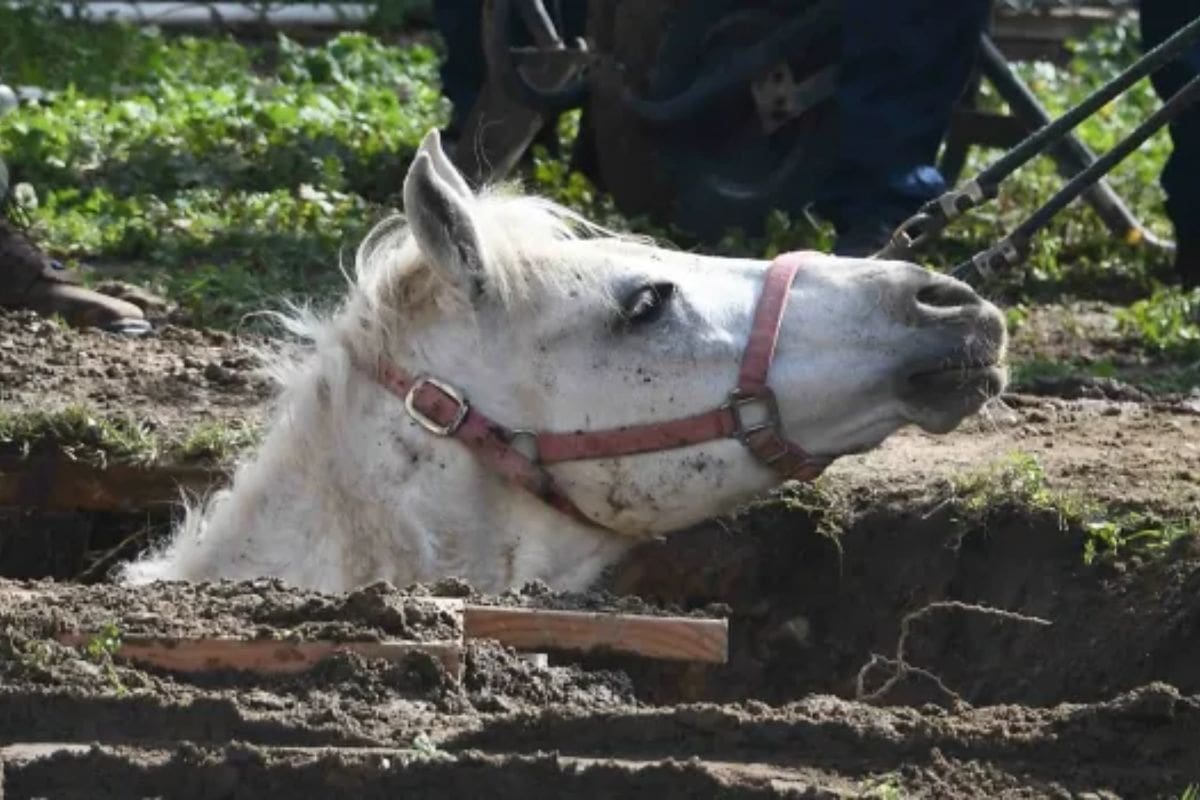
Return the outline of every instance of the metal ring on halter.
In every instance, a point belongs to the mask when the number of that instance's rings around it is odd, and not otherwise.
[[[747,394],[738,389],[732,390],[724,407],[730,409],[734,427],[733,437],[746,445],[751,435],[766,430],[771,430],[777,433],[782,432],[782,421],[774,392],[767,387],[754,394]],[[760,401],[766,410],[766,417],[764,421],[747,425],[742,416],[742,409]]]
[[[508,445],[532,462],[536,464],[541,462],[539,436],[536,431],[529,429],[510,429],[507,433],[506,439]],[[518,442],[526,442],[529,446],[528,450]]]
[[[469,404],[463,395],[452,386],[429,376],[418,376],[405,396],[404,405],[407,412],[414,421],[430,432],[443,437],[452,435],[459,430],[469,411]],[[447,424],[442,424],[433,419],[416,407],[416,397],[419,390],[427,385],[432,386],[453,401],[457,406],[454,417]]]

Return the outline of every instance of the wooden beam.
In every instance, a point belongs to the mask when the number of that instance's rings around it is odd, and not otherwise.
[[[459,642],[425,642],[403,641],[362,642],[254,640],[219,638],[124,637],[113,655],[118,658],[175,672],[194,673],[226,669],[277,674],[296,673],[310,669],[324,659],[341,652],[351,652],[369,658],[399,661],[414,653],[423,653],[439,660],[456,682],[462,678],[461,646]],[[94,637],[79,633],[62,633],[57,638],[61,644],[84,648]]]
[[[566,650],[582,652],[609,651],[659,659],[719,663],[726,663],[728,656],[728,622],[723,619],[675,617],[469,605],[464,608],[464,637],[492,639],[519,650]]]

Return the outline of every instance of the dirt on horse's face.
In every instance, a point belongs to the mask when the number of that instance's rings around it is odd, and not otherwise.
[[[413,166],[405,194],[408,214],[421,253],[472,305],[473,332],[451,315],[421,334],[428,369],[464,388],[485,413],[511,427],[555,431],[596,430],[672,419],[714,408],[725,400],[735,381],[768,264],[762,261],[706,257],[603,237],[546,242],[521,252],[522,266],[487,264],[489,231],[474,197],[460,185],[434,142]],[[931,432],[948,432],[1004,387],[1005,330],[1002,314],[965,284],[911,264],[824,256],[803,267],[793,283],[769,380],[778,397],[787,436],[813,454],[838,455],[870,449],[901,426],[912,422]],[[555,465],[552,470],[584,512],[607,527],[632,534],[673,530],[719,512],[779,480],[735,441],[723,441],[658,453]],[[505,283],[522,282],[520,301],[504,302]]]
[[[487,466],[460,439],[431,432],[398,394],[385,387],[375,366],[384,361],[411,376],[429,376],[457,389],[477,412],[509,430],[569,433],[675,421],[720,407],[734,388],[769,264],[666,251],[593,229],[567,211],[535,198],[472,193],[431,134],[421,146],[404,184],[407,227],[396,220],[378,226],[360,250],[355,288],[336,316],[296,321],[315,344],[298,358],[276,365],[282,384],[276,415],[259,449],[239,466],[231,487],[192,512],[166,547],[127,567],[126,580],[277,577],[295,585],[343,591],[381,578],[400,585],[456,575],[489,592],[540,579],[559,589],[584,589],[640,537],[689,527],[776,485],[782,478],[733,437],[650,452],[545,465],[564,502],[553,506]],[[777,396],[783,433],[811,454],[830,457],[868,449],[906,423],[946,432],[1002,388],[1005,331],[1000,313],[965,285],[908,264],[812,255],[791,284],[767,381]]]

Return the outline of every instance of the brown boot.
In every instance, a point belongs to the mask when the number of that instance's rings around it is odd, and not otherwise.
[[[150,332],[150,326],[141,309],[129,302],[105,295],[80,286],[78,279],[58,261],[49,258],[23,233],[9,222],[0,218],[0,307],[31,309],[46,316],[57,314],[74,327],[94,327],[127,335],[140,335]]]

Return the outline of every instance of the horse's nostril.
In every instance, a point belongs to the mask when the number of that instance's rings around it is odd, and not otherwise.
[[[916,298],[920,304],[940,308],[955,308],[978,305],[981,301],[975,291],[965,284],[948,279],[939,279],[921,288],[917,293]]]

